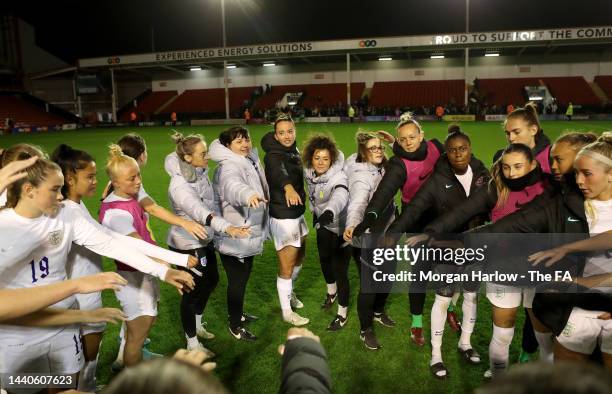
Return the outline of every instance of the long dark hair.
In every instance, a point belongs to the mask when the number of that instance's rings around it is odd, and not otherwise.
[[[54,151],[51,156],[51,160],[57,164],[58,164],[61,169],[64,176],[64,185],[62,188],[62,195],[67,199],[68,191],[68,176],[76,175],[77,171],[85,169],[88,164],[95,161],[93,157],[88,153],[84,151],[75,149],[65,144],[60,144]]]

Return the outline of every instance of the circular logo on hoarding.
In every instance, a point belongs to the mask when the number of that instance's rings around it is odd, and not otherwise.
[[[377,43],[377,41],[375,40],[363,40],[359,42],[359,47],[363,48],[368,47],[368,48],[372,47],[376,47]]]
[[[111,65],[116,64],[120,64],[120,57],[109,57],[107,60],[108,64]]]

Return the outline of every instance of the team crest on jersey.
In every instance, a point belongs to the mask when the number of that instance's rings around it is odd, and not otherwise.
[[[568,322],[562,332],[562,335],[566,337],[571,337],[574,332],[574,327],[572,323]]]
[[[49,233],[48,241],[50,246],[55,246],[59,245],[62,241],[63,237],[63,230],[57,230]]]

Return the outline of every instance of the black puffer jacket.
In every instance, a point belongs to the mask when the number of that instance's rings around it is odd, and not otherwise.
[[[306,194],[304,189],[303,168],[300,155],[295,143],[290,147],[286,147],[279,143],[274,137],[274,132],[269,132],[262,137],[261,144],[262,148],[266,153],[264,159],[265,169],[265,173],[269,188],[270,196],[270,216],[277,219],[293,219],[299,217],[305,213]],[[299,194],[303,204],[289,207],[287,206],[284,187],[289,184],[292,185],[297,193]]]
[[[425,227],[424,232],[430,234],[435,233],[440,234],[457,232],[466,226],[473,217],[486,214],[489,215],[497,203],[497,192],[494,184],[491,180],[486,187],[479,188],[462,203],[457,206]],[[545,188],[543,194],[551,195],[554,191],[551,185],[552,179],[551,175],[543,173],[539,168],[536,170],[540,175],[538,181],[543,180]]]
[[[296,394],[300,393],[317,394],[327,394],[332,392],[332,384],[331,375],[327,361],[327,355],[322,345],[311,338],[302,337],[290,340],[286,342],[282,360],[281,385],[279,389],[279,393],[284,394]]]
[[[423,161],[427,156],[428,147],[426,140],[423,140],[419,148],[416,152],[409,153],[396,143],[393,144],[393,151],[394,155],[388,162],[385,167],[385,174],[379,184],[366,209],[365,213],[374,212],[379,216],[393,199],[398,191],[402,189],[407,179],[407,173],[403,158],[413,161]],[[435,144],[441,154],[444,152],[444,147],[436,138],[430,141]]]
[[[501,219],[495,223],[477,228],[472,232],[507,233],[546,233],[569,234],[573,235],[584,234],[584,238],[589,238],[589,229],[584,206],[584,197],[573,182],[565,182],[560,191],[550,198],[543,200],[538,204],[531,204],[516,212]],[[563,284],[546,283],[537,292],[533,302],[534,314],[558,336],[566,325],[573,306],[578,306],[587,309],[602,310],[592,303],[592,297],[601,297],[609,300],[608,306],[612,304],[609,294],[598,296],[596,290],[591,290],[589,294],[577,294],[579,289],[572,289],[561,291],[557,287]],[[558,270],[568,269],[581,275],[584,268],[585,260],[584,254],[576,256],[569,256],[554,266]],[[542,245],[542,249],[548,248]]]
[[[468,198],[461,184],[455,175],[447,156],[443,155],[436,164],[434,172],[413,198],[404,208],[400,217],[394,221],[387,231],[393,234],[419,232],[423,230],[418,225],[424,221],[428,223],[454,209]],[[472,157],[470,164],[473,176],[470,188],[470,196],[482,188],[486,188],[490,178],[490,173],[478,158]],[[489,214],[483,214],[473,218],[470,222],[458,231],[463,231],[482,224],[487,220]],[[426,212],[432,216],[423,217]]]

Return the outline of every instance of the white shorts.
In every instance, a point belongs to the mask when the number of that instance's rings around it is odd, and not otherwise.
[[[124,313],[129,321],[141,316],[157,316],[157,304],[159,300],[160,289],[158,280],[153,276],[136,271],[116,271],[129,282],[119,290],[115,291],[116,296],[120,303]]]
[[[101,308],[103,307],[102,301],[101,292],[93,292],[95,293],[83,294],[76,294],[76,298],[78,303],[78,308],[81,310],[89,311]],[[82,335],[85,335],[93,333],[99,333],[104,332],[106,327],[106,323],[102,322],[103,323],[89,323],[81,325],[81,331]]]
[[[516,308],[521,306],[521,299],[522,301],[522,306],[526,308],[532,308],[532,304],[536,293],[535,287],[524,288],[490,282],[486,283],[486,296],[493,305],[499,308]]]
[[[567,323],[561,334],[557,337],[557,341],[564,347],[572,351],[585,354],[592,354],[598,344],[603,353],[612,355],[612,320],[606,320],[598,319],[597,316],[601,315],[604,311],[592,311],[574,307],[571,313]]]
[[[79,372],[84,364],[82,344],[78,328],[66,328],[48,341],[33,345],[4,345],[0,346],[0,373],[39,373],[62,374],[75,374]]]
[[[293,246],[297,248],[301,247],[301,243],[302,237],[306,236],[309,232],[304,216],[303,215],[295,219],[278,219],[270,217],[269,223],[270,225],[270,233],[274,241],[275,247],[277,251],[282,249],[287,246]]]

